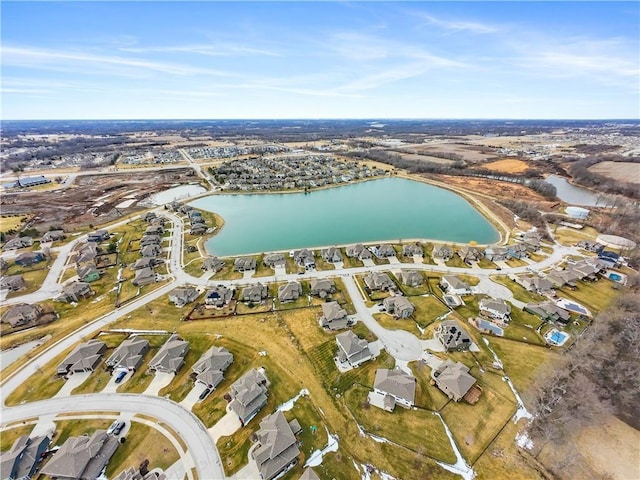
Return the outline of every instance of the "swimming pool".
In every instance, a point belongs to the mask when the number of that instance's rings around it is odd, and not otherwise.
[[[546,339],[548,343],[558,346],[562,346],[566,342],[570,336],[568,333],[562,332],[555,329],[551,329],[546,335]]]
[[[605,276],[609,279],[617,283],[624,284],[626,283],[626,275],[623,274],[618,272],[608,271]]]

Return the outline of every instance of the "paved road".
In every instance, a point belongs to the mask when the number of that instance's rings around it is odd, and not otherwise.
[[[198,478],[205,479],[217,478],[224,479],[224,473],[216,447],[207,431],[197,417],[174,402],[164,398],[132,394],[108,394],[103,393],[88,395],[75,395],[71,403],[68,398],[57,398],[30,403],[8,408],[3,408],[2,415],[3,424],[13,423],[36,417],[66,413],[117,411],[123,414],[145,414],[153,417],[180,433],[181,438],[187,444],[189,455],[198,473]]]

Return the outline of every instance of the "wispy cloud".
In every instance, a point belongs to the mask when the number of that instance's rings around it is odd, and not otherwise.
[[[132,53],[184,53],[218,57],[227,56],[250,55],[277,57],[283,56],[279,53],[274,51],[237,44],[221,43],[219,44],[202,44],[176,45],[152,47],[126,47],[120,48],[121,51]]]
[[[450,19],[440,18],[425,12],[415,12],[416,16],[424,21],[426,24],[434,26],[450,32],[466,32],[476,34],[487,34],[496,33],[500,31],[498,27],[490,24],[459,19]]]

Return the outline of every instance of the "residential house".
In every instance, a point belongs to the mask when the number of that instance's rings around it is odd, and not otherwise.
[[[393,369],[377,369],[374,382],[374,390],[369,396],[370,403],[383,409],[392,412],[397,404],[405,408],[411,408],[414,404],[417,379],[411,375],[405,373],[399,368]]]
[[[280,253],[273,253],[264,255],[263,260],[264,265],[270,267],[270,268],[283,267],[285,266],[286,262],[284,254]]]
[[[145,229],[144,235],[153,235],[162,236],[164,233],[164,228],[160,225],[151,225]]]
[[[424,281],[424,276],[418,271],[412,270],[410,271],[401,271],[398,275],[398,277],[403,284],[412,287],[418,287],[422,285]]]
[[[529,256],[527,248],[524,244],[520,243],[515,244],[506,246],[507,254],[509,258],[521,259]]]
[[[320,326],[332,330],[342,329],[348,327],[352,322],[348,319],[347,312],[335,301],[330,302],[326,302],[321,305],[322,310],[322,314],[320,318]]]
[[[391,296],[393,297],[388,297],[383,300],[383,305],[387,312],[397,318],[405,319],[410,317],[414,313],[415,308],[406,297],[402,296]]]
[[[522,243],[529,252],[534,252],[540,249],[541,245],[541,235],[537,232],[526,232],[521,239]]]
[[[422,256],[424,255],[423,248],[418,244],[405,244],[402,248],[402,255],[406,257],[418,256]]]
[[[235,412],[244,427],[267,403],[267,388],[269,384],[268,380],[263,371],[252,369],[246,373],[232,385],[229,393],[232,400],[229,405],[230,409]]]
[[[11,275],[7,276],[0,277],[0,290],[17,291],[21,290],[26,288],[26,283],[22,275]]]
[[[214,274],[220,271],[225,266],[225,262],[217,257],[208,257],[203,261],[202,270],[212,271]]]
[[[581,275],[574,271],[570,269],[565,271],[558,271],[550,273],[545,277],[552,284],[554,288],[559,288],[565,285],[574,288],[577,286],[575,282],[581,278]]]
[[[95,370],[100,361],[103,354],[107,348],[105,343],[95,339],[93,339],[79,345],[57,366],[57,373],[60,375],[65,375],[71,372],[75,373],[80,372],[91,372]]]
[[[63,286],[62,293],[55,300],[70,303],[74,302],[76,303],[83,299],[87,298],[91,296],[95,293],[91,288],[89,284],[85,282],[73,282],[73,283]]]
[[[431,377],[435,382],[437,387],[451,399],[457,402],[464,398],[477,381],[468,373],[470,369],[463,364],[447,359],[431,372]]]
[[[479,308],[481,314],[500,321],[505,324],[509,322],[510,318],[511,308],[509,304],[502,299],[495,299],[488,297],[480,299]]]
[[[320,480],[320,479],[313,469],[311,467],[307,467],[299,478],[298,480]]]
[[[482,250],[478,248],[471,246],[463,246],[456,252],[461,259],[466,263],[477,262],[482,258],[483,254]]]
[[[441,259],[446,262],[452,258],[454,253],[452,249],[445,245],[438,245],[433,248],[432,255],[433,258]]]
[[[159,247],[162,242],[162,238],[158,235],[144,235],[140,240],[140,246],[143,247],[149,246],[151,245],[155,245]]]
[[[22,237],[17,237],[10,240],[5,243],[2,250],[14,250],[29,247],[33,245],[33,238],[29,236],[24,236]]]
[[[374,357],[369,349],[367,341],[358,337],[350,330],[336,335],[335,339],[338,346],[337,361],[344,365],[346,364],[354,368]]]
[[[155,212],[148,212],[143,215],[143,220],[149,223],[150,222],[154,219],[158,217],[157,216]]]
[[[80,247],[76,256],[75,261],[76,265],[78,265],[89,262],[93,262],[98,254],[99,251],[97,245],[94,243],[87,243],[89,244],[84,244]]]
[[[595,253],[600,253],[603,249],[604,251],[604,245],[600,244],[601,243],[594,242],[587,240],[580,240],[576,245],[577,247],[582,248],[590,252]]]
[[[139,337],[133,337],[125,340],[120,344],[106,361],[106,365],[110,368],[114,369],[119,368],[124,368],[130,370],[134,370],[138,368],[142,362],[144,355],[149,350],[149,341]]]
[[[544,321],[560,322],[566,324],[570,321],[570,312],[564,309],[559,307],[554,303],[550,301],[546,301],[538,304],[530,303],[523,307],[523,311],[530,313],[537,316]]]
[[[154,372],[169,373],[176,374],[184,364],[184,359],[188,352],[190,347],[188,342],[184,340],[177,334],[172,334],[162,346],[149,363],[149,370]]]
[[[8,323],[13,328],[29,324],[35,324],[39,319],[45,315],[44,309],[39,304],[29,304],[21,303],[11,307],[2,315],[1,320],[2,323]]]
[[[43,234],[41,238],[41,243],[47,243],[61,240],[65,239],[65,234],[63,230],[52,230]]]
[[[29,267],[41,262],[46,259],[45,253],[38,251],[40,252],[27,252],[20,255],[16,258],[15,263],[18,265],[25,267]]]
[[[294,301],[299,298],[302,293],[302,287],[300,283],[293,281],[278,287],[278,300],[282,303]]]
[[[466,283],[462,281],[459,277],[451,275],[444,275],[439,284],[443,291],[447,293],[459,295],[468,295],[472,294],[472,290],[470,286]]]
[[[361,244],[356,244],[358,245],[353,245],[346,247],[346,253],[347,257],[356,258],[360,260],[371,259],[373,254],[366,248]]]
[[[107,435],[105,430],[96,430],[91,436],[85,435],[77,437],[69,437],[54,455],[41,469],[40,473],[59,480],[94,480],[98,478],[116,450],[119,444],[118,436]]]
[[[440,342],[447,351],[468,351],[472,344],[472,340],[466,331],[454,320],[448,320],[440,323],[437,328],[434,335]]]
[[[330,279],[319,279],[315,278],[310,281],[311,294],[317,296],[321,298],[325,298],[336,292],[336,287],[334,281]]]
[[[524,288],[529,291],[534,292],[541,294],[549,293],[553,290],[553,286],[552,282],[545,278],[534,276],[519,276],[515,278],[516,282]]]
[[[194,301],[198,297],[200,293],[196,288],[192,287],[184,287],[182,288],[177,288],[170,292],[168,297],[169,301],[173,303],[178,307],[182,307]]]
[[[132,280],[133,285],[138,286],[143,286],[157,282],[157,275],[152,268],[143,268],[135,271],[135,277],[133,281]]]
[[[487,259],[493,262],[498,261],[506,261],[509,257],[508,252],[506,248],[501,246],[490,246],[485,249],[484,255]]]
[[[271,480],[297,463],[300,452],[297,440],[291,425],[286,419],[284,415],[281,411],[277,410],[276,412],[264,418],[260,423],[260,428],[255,434],[257,441],[256,447],[251,450],[251,456],[256,462],[261,480]]]
[[[396,252],[392,245],[382,244],[383,245],[378,245],[371,247],[371,250],[374,255],[379,258],[387,258],[396,256]]]
[[[205,297],[205,304],[209,307],[222,308],[228,305],[231,301],[233,297],[233,290],[230,289],[222,285],[217,285],[219,286],[215,286],[206,292]]]
[[[241,272],[247,271],[251,271],[256,269],[256,261],[254,257],[237,257],[234,262],[234,270]]]
[[[321,256],[326,262],[331,263],[338,263],[343,261],[342,253],[339,248],[335,247],[329,247],[321,250]]]
[[[260,303],[268,297],[268,287],[260,283],[256,283],[256,284],[246,287],[242,291],[242,301],[247,302]]]
[[[372,272],[364,276],[363,280],[367,288],[372,291],[386,291],[395,289],[396,285],[386,273]]]
[[[315,268],[315,260],[314,255],[312,251],[307,249],[300,249],[302,250],[297,250],[293,252],[293,258],[295,262],[299,267],[304,267],[306,271]]]
[[[79,280],[83,282],[90,283],[99,279],[100,278],[100,274],[98,270],[94,264],[85,264],[77,267],[77,271]]]
[[[7,261],[2,258],[0,258],[0,272],[5,272],[9,267],[9,265]]]
[[[131,267],[134,270],[138,270],[146,268],[152,268],[165,262],[161,259],[156,257],[142,257],[132,264]]]
[[[110,238],[110,236],[107,230],[101,229],[102,230],[97,230],[94,232],[88,234],[87,239],[88,242],[101,242],[106,240]]]
[[[233,356],[225,347],[213,347],[207,350],[193,366],[192,371],[195,376],[197,382],[201,383],[211,389],[215,389],[219,383],[221,383],[224,378],[223,372],[230,366],[233,361]]]
[[[192,235],[203,235],[207,232],[207,228],[205,224],[201,223],[197,223],[197,224],[192,223],[190,229],[189,233]]]
[[[31,437],[27,436],[22,436],[16,439],[10,449],[0,453],[0,478],[3,480],[28,480],[34,477],[41,461],[50,444],[51,439],[48,435]]]
[[[155,257],[159,255],[161,250],[159,246],[157,245],[147,245],[143,247],[140,250],[142,257]]]

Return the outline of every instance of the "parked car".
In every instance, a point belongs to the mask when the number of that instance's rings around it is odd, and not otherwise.
[[[112,423],[112,424],[107,430],[107,434],[113,434],[117,435],[122,429],[124,426],[124,422],[122,422],[117,420]]]
[[[115,380],[115,383],[118,384],[122,381],[127,374],[127,372],[125,371],[120,371],[117,376]]]
[[[200,400],[204,400],[211,392],[211,390],[210,388],[206,388],[200,395],[199,398]]]
[[[118,422],[112,433],[115,435],[119,435],[125,426],[126,425],[125,422]]]

